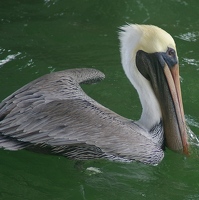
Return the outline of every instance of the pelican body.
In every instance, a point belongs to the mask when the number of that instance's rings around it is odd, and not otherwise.
[[[147,25],[127,25],[122,27],[119,36],[121,47],[122,66],[127,77],[134,86],[138,93],[142,106],[142,114],[140,120],[134,121],[125,118],[106,108],[85,94],[80,85],[84,83],[94,83],[103,79],[106,76],[101,72],[95,69],[83,68],[60,71],[45,75],[31,82],[15,92],[1,102],[0,107],[0,147],[9,150],[18,150],[22,149],[35,150],[42,150],[72,158],[81,160],[99,158],[128,162],[137,161],[147,164],[156,165],[163,159],[164,155],[163,149],[165,145],[172,150],[188,154],[188,146],[186,128],[181,93],[179,77],[179,68],[175,42],[171,36],[163,30],[155,26]]]

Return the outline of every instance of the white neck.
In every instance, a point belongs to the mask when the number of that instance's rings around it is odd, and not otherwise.
[[[142,126],[149,131],[155,125],[159,123],[162,117],[160,106],[156,97],[149,81],[142,76],[135,66],[131,66],[136,63],[135,62],[134,60],[129,62],[129,65],[123,65],[124,70],[126,74],[126,75],[130,81],[134,86],[138,93],[142,107],[142,112],[141,117],[138,122],[138,124]],[[132,70],[134,67],[134,71]]]
[[[150,82],[142,76],[142,74],[138,71],[136,66],[132,66],[136,64],[134,58],[133,60],[129,60],[129,62],[124,61],[123,66],[126,75],[137,91],[139,96],[142,107],[142,113],[141,117],[138,122],[138,124],[142,126],[149,131],[153,126],[159,123],[162,117],[160,106],[151,86]]]
[[[162,117],[160,106],[156,97],[149,81],[138,71],[135,60],[137,49],[136,50],[138,41],[139,43],[140,37],[141,37],[139,33],[134,32],[134,37],[133,41],[132,38],[131,34],[127,34],[130,32],[124,32],[126,33],[120,32],[121,50],[122,64],[126,75],[137,91],[138,92],[142,107],[142,112],[141,117],[138,123],[140,125],[149,131],[153,126],[160,122],[160,121]]]

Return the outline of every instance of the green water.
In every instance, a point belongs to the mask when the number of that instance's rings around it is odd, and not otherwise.
[[[199,19],[198,14],[199,0],[149,0],[120,0],[116,1],[104,0],[76,0],[72,1],[62,0],[9,0],[0,2],[0,100],[2,100],[17,89],[34,79],[49,72],[78,67],[94,67],[106,73],[106,80],[96,85],[83,86],[84,90],[91,96],[107,107],[128,118],[139,119],[141,108],[137,94],[124,75],[120,62],[118,38],[118,27],[126,23],[143,23],[157,25],[169,32],[174,38],[177,44],[178,53],[181,69],[183,101],[188,124],[195,134],[199,136],[199,106],[198,102],[199,96]],[[62,157],[38,154],[26,151],[13,152],[0,150],[0,200],[45,200],[63,200],[67,199],[90,200],[121,200],[134,199],[171,200],[175,199],[192,200],[199,200],[199,147],[195,147],[194,151],[191,156],[185,157],[167,150],[163,161],[156,167],[149,166],[138,163],[125,164],[106,161],[90,161],[82,163],[77,163]],[[86,169],[90,167],[96,167],[102,172],[95,174]]]

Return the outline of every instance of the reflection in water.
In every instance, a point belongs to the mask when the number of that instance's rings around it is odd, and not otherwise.
[[[49,8],[51,5],[55,5],[58,1],[59,0],[44,0],[44,4],[48,6]]]
[[[146,18],[144,19],[142,23],[147,23],[147,22],[150,18],[150,13],[146,6],[139,0],[137,0],[137,3],[140,11],[145,13],[146,14]]]
[[[187,63],[188,65],[192,65],[197,66],[199,67],[199,60],[194,59],[192,58],[193,59],[187,58],[183,58],[183,61]]]
[[[194,120],[196,119],[193,119],[190,115],[186,115],[186,123],[187,121],[188,125],[193,126],[199,128],[199,123]]]
[[[102,172],[99,168],[93,167],[87,167],[86,170],[89,176],[90,175],[91,176],[92,175],[102,173]]]
[[[190,148],[191,153],[198,155],[199,155],[199,140],[195,133],[187,126],[187,131],[188,139],[190,146],[191,150]],[[199,128],[199,123],[195,121],[192,117],[193,116],[187,115],[186,116],[186,121],[188,125],[194,127]]]
[[[189,143],[191,146],[195,146],[199,147],[199,139],[197,137],[189,127],[187,127],[187,131]],[[198,150],[199,152],[199,149]]]
[[[175,36],[178,38],[186,41],[193,42],[197,41],[197,40],[199,36],[199,32],[187,32],[189,33],[180,34],[179,36]]]
[[[13,60],[19,55],[22,53],[19,52],[15,54],[13,54],[6,56],[7,57],[1,60],[0,61],[0,67],[5,64]],[[1,48],[0,50],[1,52]]]
[[[32,68],[36,66],[33,60],[34,59],[31,59],[27,61],[28,62],[23,65],[21,67],[20,65],[18,69],[21,70],[22,70],[26,68]],[[26,57],[27,56],[23,56],[23,57],[20,58],[22,59]]]

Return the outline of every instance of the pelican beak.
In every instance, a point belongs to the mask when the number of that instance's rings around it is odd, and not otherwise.
[[[177,56],[175,50],[168,48],[167,52],[158,52],[149,54],[141,50],[137,52],[136,59],[136,64],[140,72],[145,78],[149,80],[151,84],[155,94],[160,104],[162,114],[166,146],[172,150],[182,152],[187,155],[189,154],[188,145],[186,126],[183,107],[182,100],[180,82],[179,72],[179,68]]]
[[[184,151],[182,152],[185,154],[189,154],[188,151],[188,147],[187,136],[185,119],[184,115],[184,111],[182,102],[181,89],[180,84],[179,69],[179,65],[177,64],[175,65],[171,68],[169,68],[167,64],[165,64],[164,71],[165,76],[167,80],[167,83],[170,90],[171,96],[173,101],[173,105],[175,109],[175,115],[176,121],[178,124],[178,131],[176,132],[179,132],[178,141],[175,142],[174,138],[176,137],[172,138],[172,134],[169,132],[172,131],[170,127],[166,126],[164,127],[168,129],[169,130],[165,130],[165,134],[167,146],[171,148],[171,149]],[[166,121],[165,119],[165,123],[166,123],[171,119],[167,119]],[[164,117],[167,118],[167,116]]]

